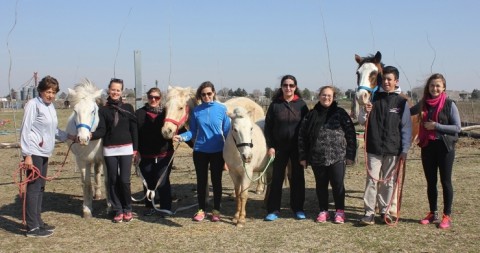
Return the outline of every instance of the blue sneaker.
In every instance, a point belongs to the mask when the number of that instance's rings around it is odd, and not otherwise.
[[[264,221],[265,220],[266,221],[273,221],[279,218],[278,212],[273,212],[269,214],[265,217]]]
[[[298,211],[295,213],[296,219],[301,220],[306,219],[306,216],[304,212],[302,211]]]

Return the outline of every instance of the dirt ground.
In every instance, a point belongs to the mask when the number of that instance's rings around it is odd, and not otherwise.
[[[242,228],[235,227],[231,221],[235,208],[232,196],[232,182],[227,172],[223,174],[222,222],[214,223],[207,221],[196,223],[190,219],[196,211],[195,207],[164,218],[159,215],[148,217],[142,215],[143,203],[134,203],[135,220],[128,223],[114,224],[106,211],[105,200],[94,201],[94,218],[86,219],[81,218],[82,194],[79,174],[76,170],[73,156],[69,155],[60,177],[47,183],[44,199],[43,216],[46,222],[56,225],[55,235],[48,238],[25,238],[21,215],[22,203],[12,177],[20,159],[18,149],[2,149],[0,153],[0,252],[40,251],[59,252],[193,252],[317,252],[321,251],[350,252],[384,252],[388,251],[403,252],[476,252],[480,245],[480,226],[475,218],[480,216],[479,188],[480,140],[461,138],[458,144],[453,179],[455,194],[453,213],[454,227],[447,231],[436,229],[433,225],[423,226],[418,224],[418,220],[424,216],[428,210],[425,181],[419,158],[420,149],[412,148],[408,159],[400,223],[394,227],[378,224],[367,227],[358,226],[357,220],[363,215],[363,193],[365,181],[364,155],[361,142],[356,166],[348,167],[346,175],[346,223],[340,226],[332,223],[320,224],[314,222],[318,210],[313,173],[310,168],[305,171],[306,193],[305,209],[308,219],[301,221],[295,220],[289,208],[289,188],[283,190],[281,218],[274,222],[263,222],[266,212],[263,206],[263,195],[257,195],[251,192],[247,207],[247,225]],[[180,207],[196,203],[195,188],[195,176],[190,149],[182,144],[176,153],[171,178],[175,198],[174,207]],[[60,168],[66,153],[66,144],[58,144],[50,161],[49,174],[53,175]],[[141,197],[141,183],[139,177],[132,175],[132,192],[136,198]],[[439,197],[439,210],[442,210],[442,198]]]

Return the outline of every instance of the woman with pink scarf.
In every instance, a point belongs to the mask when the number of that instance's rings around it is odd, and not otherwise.
[[[458,110],[453,100],[447,98],[446,89],[446,81],[442,74],[437,73],[429,77],[426,83],[422,100],[412,110],[416,107],[417,112],[412,114],[419,114],[421,122],[419,132],[419,145],[421,148],[421,156],[423,168],[427,183],[427,193],[430,210],[425,218],[419,221],[423,225],[435,223],[441,229],[447,229],[451,227],[451,217],[453,197],[452,174],[452,169],[455,156],[455,144],[458,138],[458,134],[461,130],[461,123]],[[440,221],[437,210],[437,199],[438,195],[437,186],[437,171],[439,171],[443,194],[444,207],[443,208],[443,216]]]

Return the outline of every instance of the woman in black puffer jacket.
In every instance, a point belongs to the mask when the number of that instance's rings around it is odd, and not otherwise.
[[[316,191],[319,203],[320,211],[317,217],[317,222],[325,222],[329,219],[328,206],[328,184],[331,183],[336,210],[334,220],[335,223],[344,223],[345,216],[344,212],[345,206],[345,189],[344,185],[345,165],[350,165],[354,163],[356,151],[356,135],[353,123],[347,112],[342,108],[338,107],[337,103],[334,99],[335,95],[335,89],[331,86],[325,86],[320,89],[319,101],[304,119],[301,125],[298,142],[300,163],[305,167],[310,164],[314,172],[316,183]]]

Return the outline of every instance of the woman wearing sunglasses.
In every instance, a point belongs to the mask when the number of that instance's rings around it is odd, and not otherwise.
[[[189,120],[189,131],[173,137],[173,141],[185,141],[194,140],[193,157],[197,180],[197,194],[199,209],[192,219],[195,221],[201,221],[205,219],[206,197],[208,182],[208,170],[210,166],[212,184],[213,188],[214,204],[211,217],[211,222],[216,222],[220,220],[220,207],[222,192],[222,177],[224,165],[223,153],[224,141],[228,134],[230,127],[230,120],[227,114],[227,110],[226,106],[216,101],[215,90],[214,86],[211,82],[207,81],[199,86],[196,93],[196,98],[202,101],[194,110]]]
[[[150,88],[147,93],[148,102],[141,108],[136,111],[137,125],[139,142],[138,145],[138,151],[135,162],[140,161],[139,165],[142,175],[145,180],[149,190],[154,190],[159,179],[164,175],[155,195],[158,193],[160,201],[160,209],[171,210],[172,199],[171,194],[171,187],[169,177],[173,163],[169,163],[173,154],[173,148],[172,141],[164,139],[159,129],[163,127],[165,116],[165,112],[161,102],[162,95],[160,89],[156,88]],[[152,201],[145,197],[145,207],[144,216],[150,216],[156,213]],[[144,184],[144,195],[148,192]]]
[[[268,150],[268,155],[275,158],[273,164],[272,181],[270,187],[270,192],[267,198],[267,208],[268,214],[265,218],[265,221],[273,221],[277,219],[280,211],[282,194],[282,187],[285,174],[285,170],[289,160],[290,160],[292,168],[290,183],[290,206],[296,218],[301,220],[306,218],[303,208],[305,197],[305,187],[304,170],[299,161],[298,148],[298,136],[300,124],[303,118],[308,112],[308,108],[306,104],[302,99],[297,85],[297,81],[295,77],[291,75],[285,75],[281,80],[280,87],[275,94],[269,107],[266,114],[264,131]]]

